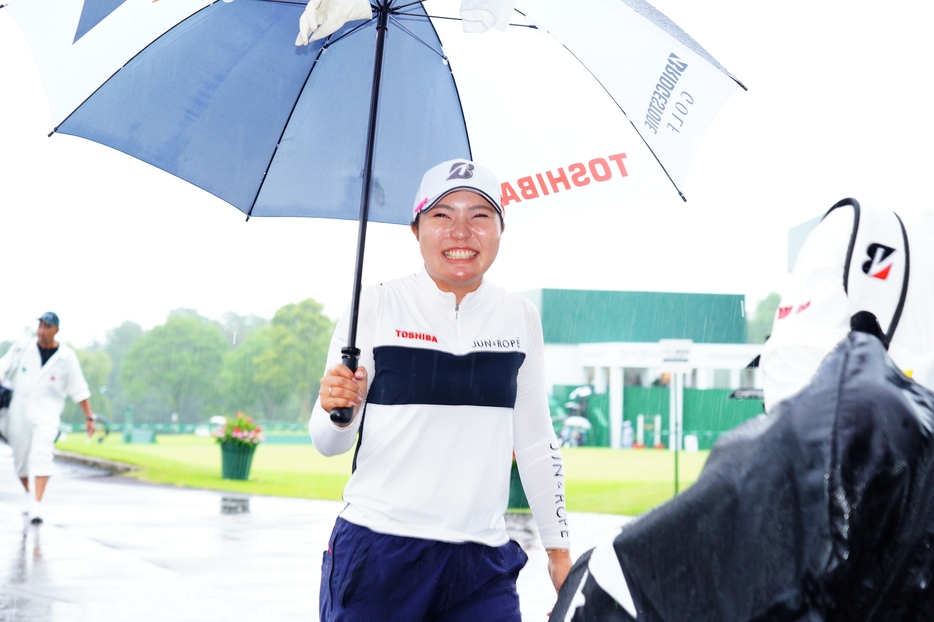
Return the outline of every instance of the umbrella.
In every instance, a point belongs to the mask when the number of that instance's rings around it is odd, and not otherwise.
[[[294,45],[305,3],[282,0],[14,0],[6,8],[21,27],[35,55],[46,86],[55,133],[76,135],[110,146],[186,180],[253,216],[291,216],[353,219],[360,222],[346,363],[353,368],[367,222],[409,223],[410,203],[422,172],[440,160],[474,158],[496,170],[503,182],[503,204],[510,214],[541,214],[558,206],[603,203],[641,194],[657,195],[666,184],[680,195],[691,161],[709,124],[725,100],[741,85],[698,44],[653,7],[640,0],[520,0],[505,33],[464,34],[459,21],[459,2],[448,0],[372,0],[372,18],[347,23],[327,37],[304,46]]]
[[[563,422],[564,427],[575,427],[587,430],[591,429],[592,425],[589,420],[582,416],[577,415],[567,417]]]

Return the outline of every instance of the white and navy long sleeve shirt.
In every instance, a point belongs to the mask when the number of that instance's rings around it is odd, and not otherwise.
[[[504,517],[507,509],[512,452],[516,455],[520,475],[545,548],[570,548],[561,456],[550,419],[543,373],[543,339],[539,313],[529,300],[484,281],[476,291],[466,295],[458,306],[452,293],[441,292],[424,269],[420,273],[368,288],[361,294],[357,342],[369,380],[368,395],[351,425],[341,429],[331,422],[328,414],[316,402],[309,426],[314,445],[325,455],[344,453],[358,444],[355,470],[344,491],[343,519],[381,533],[453,542],[471,541],[499,547],[508,541]],[[327,367],[340,363],[340,350],[345,344],[349,317],[346,311],[334,331]]]

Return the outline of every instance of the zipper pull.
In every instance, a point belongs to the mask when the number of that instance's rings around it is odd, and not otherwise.
[[[456,304],[455,307],[455,320],[459,319],[458,318],[459,304]]]

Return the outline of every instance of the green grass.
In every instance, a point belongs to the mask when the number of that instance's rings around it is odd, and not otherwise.
[[[565,468],[568,507],[570,511],[636,515],[674,497],[674,454],[665,450],[631,450],[617,451],[606,448],[564,448],[563,453]],[[710,452],[679,453],[679,492],[695,482]]]
[[[214,439],[187,435],[158,435],[155,444],[123,444],[118,434],[112,434],[102,443],[87,443],[80,434],[73,434],[56,444],[59,449],[132,464],[141,468],[127,475],[148,482],[186,487],[232,491],[263,495],[318,499],[339,500],[351,470],[352,452],[330,458],[322,457],[311,445],[261,444],[255,452],[249,481],[223,480],[220,471],[220,449]],[[620,451],[589,447],[563,449],[569,511],[637,515],[671,498],[674,491],[674,462],[672,453],[661,450],[638,450]],[[682,491],[695,481],[709,452],[680,453],[679,478]]]

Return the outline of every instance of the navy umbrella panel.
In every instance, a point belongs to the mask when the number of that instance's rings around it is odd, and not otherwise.
[[[56,131],[83,137],[113,147],[195,184],[252,216],[306,216],[355,219],[359,216],[376,40],[376,20],[348,24],[328,41],[317,41],[306,47],[294,46],[294,34],[303,5],[263,0],[240,0],[211,4],[173,28],[144,49],[60,124]],[[471,156],[465,125],[450,67],[439,54],[440,42],[427,17],[398,16],[390,20],[385,46],[369,219],[380,222],[407,224],[419,179],[411,171],[425,170],[441,160]]]

